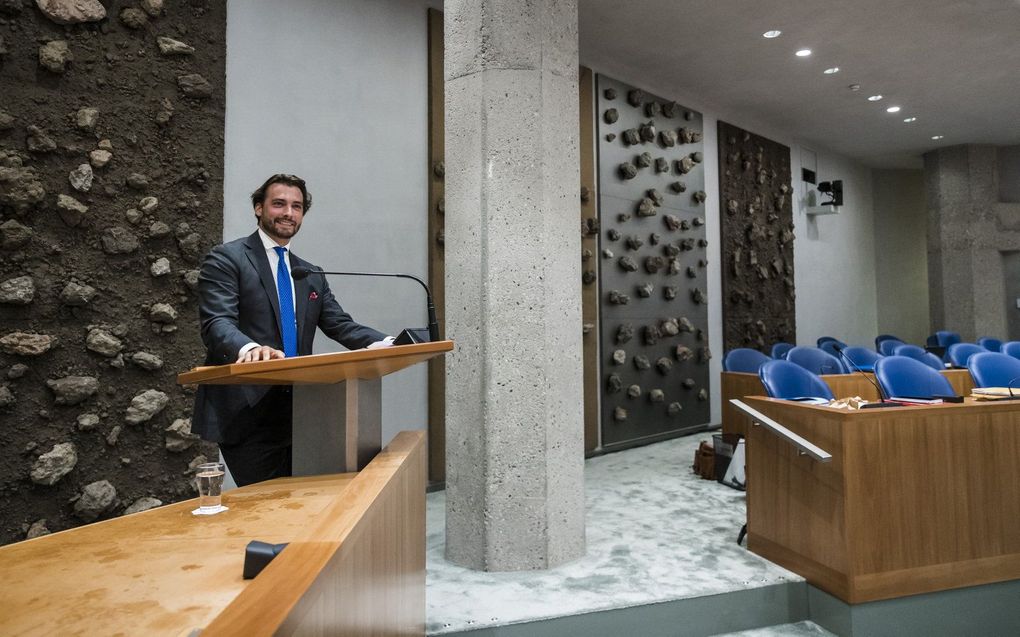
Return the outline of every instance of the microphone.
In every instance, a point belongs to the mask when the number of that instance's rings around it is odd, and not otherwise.
[[[886,397],[879,384],[870,376],[865,372],[845,354],[842,347],[834,344],[833,349],[858,372],[861,374],[877,389],[880,400],[878,403],[868,403],[860,406],[861,409],[868,408],[875,408],[898,407],[905,406],[901,403],[893,402],[889,402]]]
[[[296,266],[291,269],[291,275],[294,280],[301,280],[313,273],[323,275],[360,276],[389,277],[410,279],[415,281],[424,288],[427,299],[428,331],[428,341],[434,342],[440,340],[435,308],[431,292],[425,282],[416,276],[400,273],[353,272],[337,271],[327,271],[300,266]],[[415,343],[424,341],[419,329],[415,330],[408,328],[403,331],[393,343],[398,345]]]

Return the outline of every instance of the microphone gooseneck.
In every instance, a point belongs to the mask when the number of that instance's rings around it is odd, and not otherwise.
[[[358,276],[369,276],[412,279],[422,286],[425,291],[427,299],[427,305],[429,340],[435,342],[440,340],[435,308],[430,289],[423,280],[413,275],[401,273],[394,273],[331,271],[327,271],[300,266],[296,266],[291,269],[291,277],[296,280],[301,280],[313,273],[323,275]]]
[[[877,389],[879,397],[879,404],[882,406],[901,406],[897,403],[893,403],[888,401],[880,385],[870,376],[865,372],[848,356],[844,352],[842,347],[838,345],[833,345],[833,349],[859,373],[863,376]]]

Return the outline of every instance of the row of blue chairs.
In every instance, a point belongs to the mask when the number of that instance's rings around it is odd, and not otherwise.
[[[877,352],[861,346],[850,346],[832,337],[819,338],[819,348],[797,347],[788,343],[778,343],[773,346],[771,358],[755,350],[740,348],[730,351],[724,359],[724,371],[755,373],[763,363],[773,359],[792,360],[817,374],[850,373],[858,369],[872,372],[874,364],[880,357],[898,355],[911,357],[937,370],[943,369],[946,363],[959,369],[967,367],[967,360],[974,354],[989,351],[998,351],[1020,359],[1020,341],[1003,343],[997,339],[983,338],[979,344],[957,342],[950,343],[942,359],[918,346],[905,343],[891,335],[880,335],[876,340],[878,347]],[[821,356],[819,350],[830,356]]]
[[[906,397],[929,398],[937,396],[951,396],[955,393],[948,379],[929,366],[915,359],[905,356],[894,355],[878,359],[874,367],[875,377],[886,397]],[[771,360],[761,365],[758,373],[769,395],[776,398],[818,397],[830,400],[834,398],[831,389],[818,375],[789,360]],[[1005,387],[1016,388],[1020,382],[1020,360],[1003,353],[986,351],[975,354],[968,359],[968,368],[976,387]]]
[[[937,331],[926,339],[926,346],[933,347],[949,348],[953,344],[961,343],[962,339],[958,333],[950,331]],[[887,356],[892,354],[891,349],[895,344],[883,346],[883,342],[890,341],[905,343],[903,339],[891,334],[880,334],[875,339],[875,350]],[[989,351],[1000,352],[1004,341],[1000,339],[988,336],[981,336],[976,343]],[[830,336],[824,336],[817,339],[817,346],[822,348],[825,342],[834,341],[844,347],[847,345]]]
[[[816,374],[839,374],[850,373],[859,369],[866,371],[872,371],[875,361],[882,356],[866,347],[848,347],[842,350],[843,357],[836,350],[827,351],[820,348],[808,347],[794,347],[787,351],[781,360],[787,360],[806,368]],[[740,348],[729,351],[723,361],[724,371],[751,373],[756,373],[763,364],[773,359],[753,349]],[[921,354],[929,356],[934,360],[926,359],[926,364],[931,364],[940,370],[943,366],[938,358],[921,350]],[[846,359],[850,359],[852,366]]]

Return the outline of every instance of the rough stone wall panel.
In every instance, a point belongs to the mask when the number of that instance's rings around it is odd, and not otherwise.
[[[601,419],[603,447],[610,450],[699,429],[710,420],[708,350],[707,278],[702,127],[702,114],[600,74],[597,91],[600,246],[594,257],[599,263],[602,397]],[[619,329],[632,330],[634,335],[623,342],[618,336]]]
[[[718,127],[721,233],[724,351],[742,347],[757,349],[767,354],[777,341],[796,342],[792,204],[793,195],[790,169],[790,152],[788,147],[720,121]]]
[[[6,2],[0,12],[0,216],[0,434],[2,461],[0,465],[0,541],[5,543],[150,506],[194,497],[191,466],[216,452],[189,433],[193,391],[176,385],[176,374],[203,361],[193,289],[199,258],[222,236],[222,196],[225,53],[225,2],[193,0],[136,4],[127,2],[77,3],[94,7],[93,13],[57,12],[66,2],[42,3],[56,12],[47,14],[33,2]]]

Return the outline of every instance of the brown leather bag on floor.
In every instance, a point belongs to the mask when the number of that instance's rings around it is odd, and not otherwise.
[[[696,451],[692,468],[694,472],[704,479],[715,480],[715,471],[714,466],[715,462],[715,454],[713,445],[711,441],[701,441],[699,447]]]

